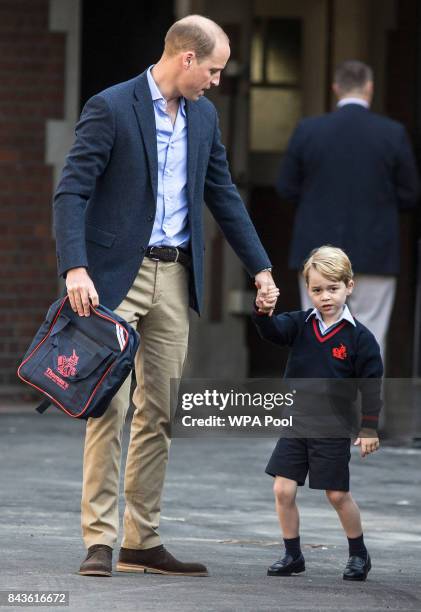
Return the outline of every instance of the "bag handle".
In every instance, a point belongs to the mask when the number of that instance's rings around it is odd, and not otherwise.
[[[47,399],[44,399],[36,408],[35,410],[41,414],[42,414],[51,406],[51,402]]]

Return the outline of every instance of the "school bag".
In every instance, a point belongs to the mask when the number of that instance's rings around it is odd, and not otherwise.
[[[93,307],[90,303],[90,317],[81,317],[72,310],[68,296],[56,300],[49,309],[46,318],[33,339],[17,371],[19,378],[45,396],[44,400],[36,410],[42,414],[52,403],[70,417],[81,419],[96,418],[103,415],[113,397],[134,367],[134,358],[140,342],[139,334],[122,318],[104,306]]]

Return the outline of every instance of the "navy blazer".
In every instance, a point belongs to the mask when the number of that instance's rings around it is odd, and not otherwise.
[[[397,274],[399,270],[399,209],[415,207],[419,196],[419,180],[415,161],[404,127],[399,123],[374,113],[357,104],[348,104],[329,114],[302,120],[293,134],[283,161],[277,186],[281,196],[297,203],[297,208],[289,261],[290,267],[299,269],[312,249],[327,243],[343,248],[350,257],[355,272],[370,274]]]
[[[111,87],[94,96],[86,103],[76,128],[76,139],[67,157],[54,199],[54,220],[59,275],[65,275],[70,268],[87,267],[99,295],[100,303],[114,310],[127,294],[138,272],[151,236],[156,210],[158,171],[156,131],[154,109],[145,71],[138,77]],[[227,162],[225,149],[221,142],[216,109],[206,97],[194,102],[187,100],[188,152],[187,176],[189,220],[191,240],[192,268],[190,288],[190,304],[199,314],[203,303],[204,239],[203,221],[203,204],[204,200],[236,253],[251,276],[271,265],[239,194],[232,182]]]

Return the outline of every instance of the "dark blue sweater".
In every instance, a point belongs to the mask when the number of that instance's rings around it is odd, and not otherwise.
[[[377,428],[379,414],[382,404],[381,397],[381,379],[383,375],[383,367],[379,346],[373,334],[363,325],[355,319],[356,327],[347,321],[341,321],[329,333],[322,335],[315,315],[306,321],[312,310],[289,312],[271,316],[254,312],[252,316],[261,337],[276,344],[291,347],[285,373],[285,378],[312,378],[325,379],[354,378],[358,379],[362,398],[362,427]]]

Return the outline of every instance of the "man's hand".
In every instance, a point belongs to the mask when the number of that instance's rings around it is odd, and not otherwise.
[[[271,272],[267,271],[262,271],[255,275],[255,285],[257,289],[256,305],[260,313],[261,312],[267,312],[270,317],[273,313],[276,302],[279,295],[279,291],[274,282]]]
[[[258,309],[259,311],[270,315],[271,316],[274,310],[279,295],[279,291],[275,286],[267,291],[266,297],[259,300],[260,305]],[[257,304],[257,298],[256,300],[256,306]]]
[[[364,457],[369,454],[378,450],[380,445],[378,436],[374,429],[371,434],[367,431],[361,430],[358,437],[354,443],[354,445],[362,447],[360,449],[361,457]]]
[[[93,306],[95,307],[99,305],[99,298],[93,283],[87,272],[86,268],[82,267],[80,268],[73,268],[68,271],[66,277],[66,287],[72,309],[80,315],[78,316],[90,316],[89,298],[91,301]]]

